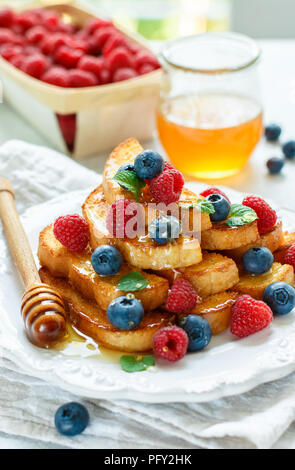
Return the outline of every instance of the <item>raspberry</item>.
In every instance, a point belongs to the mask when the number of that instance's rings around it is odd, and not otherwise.
[[[75,69],[69,71],[69,86],[72,87],[76,88],[83,87],[94,86],[98,85],[98,80],[94,74],[90,72],[88,72],[81,70]]]
[[[149,73],[155,70],[155,66],[151,64],[146,63],[142,65],[141,65],[138,70],[138,74],[141,75]]]
[[[288,249],[285,256],[284,261],[285,264],[288,264],[294,267],[294,271],[295,269],[295,243],[293,243]]]
[[[66,143],[69,150],[70,151],[72,151],[74,146],[76,131],[76,115],[74,114],[64,115],[56,114],[61,131],[64,139]]]
[[[41,80],[52,85],[63,87],[69,87],[69,83],[70,84],[68,71],[62,67],[56,67],[58,66],[54,67],[53,67],[48,70],[42,75]]]
[[[108,68],[112,75],[117,69],[124,68],[130,68],[132,64],[131,63],[131,57],[129,52],[123,47],[119,47],[111,51],[107,58],[107,62]]]
[[[15,25],[17,31],[21,33],[23,33],[34,26],[37,26],[37,19],[32,12],[25,12],[16,16],[14,20],[14,27]]]
[[[89,239],[89,229],[87,224],[84,218],[77,214],[73,214],[59,217],[54,223],[53,228],[53,232],[57,240],[64,246],[69,250],[73,252],[82,252],[87,246]]]
[[[17,68],[21,70],[22,70],[25,62],[25,58],[19,55],[17,56],[15,56],[10,59],[10,63]]]
[[[70,46],[72,43],[72,38],[67,35],[63,33],[56,33],[49,35],[48,35],[47,31],[46,34],[41,44],[41,49],[44,54],[48,55],[52,55],[53,53],[57,53],[58,48],[65,45],[66,46]]]
[[[102,50],[103,47],[106,42],[109,38],[115,31],[114,27],[104,27],[94,32],[93,39],[93,40],[96,46],[97,50]]]
[[[177,278],[173,283],[172,287],[168,295],[166,303],[166,307],[170,312],[175,313],[185,313],[189,312],[196,306],[198,297],[197,293],[190,283],[190,282],[185,279],[181,278]]]
[[[100,77],[100,82],[102,85],[107,84],[111,82],[111,77],[109,72],[108,69],[104,68],[101,70]]]
[[[274,227],[277,221],[277,216],[275,211],[271,208],[269,204],[260,197],[253,196],[249,196],[244,199],[242,204],[253,209],[256,213],[258,217],[258,222],[257,222],[259,233],[263,234],[269,231],[273,227]]]
[[[238,298],[232,307],[231,329],[231,333],[241,338],[251,335],[267,327],[271,322],[273,318],[272,310],[269,307],[265,302],[256,300],[248,295],[243,295]]]
[[[106,221],[106,225],[107,229],[111,234],[117,238],[132,238],[140,230],[144,227],[144,222],[141,217],[142,213],[139,208],[139,205],[127,199],[117,199],[111,206],[107,215]],[[132,225],[127,227],[127,222],[136,216],[136,222]]]
[[[48,31],[52,31],[53,32],[58,30],[59,24],[60,22],[58,14],[55,13],[55,12],[46,11],[43,15],[43,19],[42,24]]]
[[[226,194],[219,189],[215,187],[210,187],[199,194],[202,195],[204,197],[208,196],[212,194],[218,194],[222,195],[231,205],[231,203],[229,199]]]
[[[116,70],[113,76],[113,82],[117,82],[127,80],[133,78],[134,78],[138,75],[137,74],[132,68],[127,68],[127,67],[125,68],[120,68]]]
[[[169,326],[161,329],[157,331],[153,338],[153,347],[155,355],[163,359],[165,359],[171,362],[175,362],[181,359],[186,354],[188,346],[188,336],[186,332],[181,328],[177,326]]]
[[[127,42],[125,37],[119,32],[113,32],[109,37],[105,43],[103,47],[103,54],[104,56],[108,56],[112,50],[120,46],[126,46]]]
[[[14,11],[8,8],[4,8],[0,10],[0,27],[3,28],[8,28],[13,24],[14,18]]]
[[[55,55],[56,64],[57,63],[69,69],[75,68],[83,55],[83,52],[80,50],[76,50],[69,47],[65,45],[64,45],[60,47],[59,47]]]
[[[87,72],[91,72],[92,73],[99,79],[103,66],[103,62],[102,58],[98,57],[94,57],[89,55],[84,55],[80,60],[77,67],[79,70],[83,70]]]
[[[113,26],[113,22],[111,20],[105,19],[100,19],[96,18],[96,19],[91,20],[86,27],[86,31],[88,34],[92,34],[99,29],[101,29],[105,27],[108,27]]]
[[[11,44],[11,43],[15,43],[16,36],[15,35],[11,30],[4,28],[2,29],[0,29],[0,45],[8,43]]]
[[[156,58],[145,50],[141,50],[135,55],[134,60],[134,68],[138,71],[139,71],[142,65],[147,64],[154,66],[154,68],[159,68],[160,66]]]
[[[20,55],[22,51],[22,49],[20,46],[5,44],[0,47],[0,55],[5,59],[9,61],[15,57]]]
[[[25,61],[23,67],[23,71],[27,74],[35,78],[40,78],[45,72],[49,65],[48,60],[41,54],[36,54],[28,57]]]
[[[148,181],[149,187],[150,192],[157,203],[163,202],[167,205],[173,202],[177,202],[180,197],[184,183],[184,179],[181,173],[177,170],[169,163],[165,162],[165,167],[163,172],[159,175],[151,180]]]
[[[27,31],[25,35],[27,39],[30,44],[38,44],[42,41],[43,41],[47,34],[47,32],[45,28],[41,26],[34,26],[28,30]]]

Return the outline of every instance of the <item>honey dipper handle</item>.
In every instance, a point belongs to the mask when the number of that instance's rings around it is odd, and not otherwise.
[[[12,255],[26,287],[26,288],[35,283],[40,283],[40,279],[28,240],[23,228],[17,212],[14,201],[14,192],[11,184],[6,178],[0,178],[0,216],[2,220],[4,230]]]

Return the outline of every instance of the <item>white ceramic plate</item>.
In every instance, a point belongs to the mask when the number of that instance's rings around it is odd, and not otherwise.
[[[176,364],[158,363],[153,373],[149,371],[129,374],[121,370],[120,365],[116,362],[100,358],[99,351],[90,350],[84,343],[74,344],[62,351],[48,350],[40,350],[29,343],[24,334],[19,309],[23,287],[12,264],[4,241],[0,237],[0,271],[1,275],[0,308],[0,341],[3,355],[13,361],[27,373],[82,396],[105,399],[129,399],[146,402],[197,402],[213,400],[223,396],[242,393],[262,383],[283,377],[295,370],[295,312],[274,320],[270,328],[242,340],[237,340],[228,332],[214,337],[208,348],[199,353],[189,354]],[[35,207],[27,211],[22,219],[34,252],[36,253],[39,233],[41,229],[61,214],[77,212],[86,196],[85,192],[75,192]],[[285,230],[295,230],[295,213],[280,209],[280,214],[283,219]],[[226,189],[233,202],[241,202],[243,195]],[[191,183],[191,190],[198,187]]]

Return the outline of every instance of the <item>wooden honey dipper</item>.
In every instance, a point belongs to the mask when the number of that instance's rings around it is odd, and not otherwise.
[[[61,296],[48,285],[41,282],[29,243],[16,209],[14,201],[14,192],[11,184],[6,178],[0,178],[0,215],[3,225],[5,234],[13,257],[25,285],[26,289],[22,299],[21,311],[26,333],[30,341],[37,346],[42,347],[49,347],[55,344],[62,339],[66,331],[66,316],[65,307]]]

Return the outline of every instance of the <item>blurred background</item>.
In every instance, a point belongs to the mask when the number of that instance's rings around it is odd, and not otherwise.
[[[148,39],[159,40],[169,39],[174,37],[208,31],[225,31],[229,29],[243,33],[256,38],[295,38],[294,20],[295,16],[295,0],[289,0],[80,0],[79,3],[86,5],[95,12],[112,18],[132,30],[138,32]],[[0,5],[10,5],[15,6],[33,3],[26,0],[0,0]],[[50,4],[49,0],[40,0],[40,4]],[[57,0],[50,3],[58,3]]]

